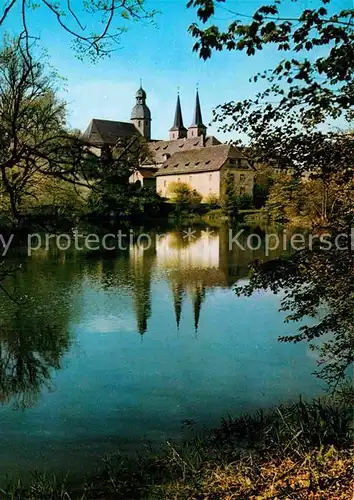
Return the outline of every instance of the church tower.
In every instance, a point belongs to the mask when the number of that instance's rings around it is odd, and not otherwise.
[[[173,125],[169,131],[169,138],[170,140],[174,140],[187,137],[187,129],[184,127],[180,100],[179,94],[178,93],[175,115],[174,123]]]
[[[188,131],[188,138],[205,137],[207,128],[206,127],[203,123],[200,103],[199,94],[198,90],[197,89],[196,96],[196,101],[194,115],[193,119],[193,123],[189,126]]]
[[[146,103],[146,94],[141,85],[136,94],[136,103],[132,110],[131,119],[132,122],[140,133],[147,141],[151,141],[151,113]]]

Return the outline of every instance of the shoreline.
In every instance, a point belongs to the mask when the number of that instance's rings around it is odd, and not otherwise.
[[[286,498],[293,499],[311,498],[350,500],[354,484],[353,466],[354,450],[352,445],[353,429],[353,407],[349,398],[327,396],[308,402],[300,401],[296,403],[234,418],[230,417],[224,418],[218,428],[197,435],[181,444],[176,444],[168,441],[159,451],[149,451],[133,458],[117,455],[102,461],[102,469],[95,475],[88,476],[85,481],[71,480],[70,474],[66,477],[43,475],[36,473],[27,487],[14,480],[0,491],[3,499],[33,500],[56,500],[137,499],[232,499]],[[185,425],[192,428],[194,422],[186,420]]]

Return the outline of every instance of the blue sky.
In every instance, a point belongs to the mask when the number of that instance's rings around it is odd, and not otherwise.
[[[61,93],[68,103],[70,126],[84,130],[92,118],[100,118],[129,121],[136,91],[142,77],[152,115],[152,134],[154,138],[167,138],[169,129],[172,125],[178,86],[180,90],[184,120],[186,127],[191,123],[194,104],[196,83],[198,82],[205,125],[212,119],[212,109],[223,102],[251,97],[260,87],[247,81],[253,74],[273,66],[282,56],[271,49],[250,58],[238,52],[216,54],[206,62],[200,60],[197,54],[192,52],[193,39],[187,32],[188,25],[197,19],[195,10],[185,8],[186,0],[146,0],[146,7],[162,11],[155,18],[156,25],[141,22],[130,24],[128,32],[123,35],[121,46],[110,58],[93,63],[88,60],[82,62],[76,58],[70,46],[70,38],[57,24],[52,14],[41,8],[31,15],[30,26],[41,39],[41,45],[47,49],[52,64],[66,80],[66,91]],[[234,17],[227,9],[250,16],[259,5],[270,2],[256,0],[227,0],[216,14],[214,21],[220,25],[227,25]],[[297,10],[318,5],[319,0],[299,0],[296,5],[288,0],[285,14],[296,14]],[[334,6],[344,8],[353,7],[353,0],[336,0]],[[17,19],[13,16],[4,27],[16,33]],[[217,134],[217,128],[215,124],[209,128],[209,133]],[[234,136],[220,136],[224,141]],[[73,0],[73,4],[81,4],[80,0]]]

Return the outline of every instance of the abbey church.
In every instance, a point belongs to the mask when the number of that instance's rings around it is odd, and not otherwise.
[[[211,196],[221,199],[223,193],[223,188],[226,175],[231,172],[234,180],[236,192],[240,197],[244,194],[253,195],[254,171],[248,161],[237,148],[220,142],[216,137],[207,135],[207,128],[203,122],[199,94],[197,90],[192,122],[188,129],[184,125],[180,98],[178,94],[173,123],[166,140],[152,139],[151,135],[152,125],[151,113],[146,103],[147,97],[146,93],[141,86],[136,93],[136,103],[132,109],[131,122],[125,122],[96,119],[92,120],[83,136],[87,142],[96,148],[102,149],[106,146],[115,146],[121,138],[128,138],[138,134],[145,138],[151,153],[151,159],[145,165],[140,165],[130,178],[131,183],[139,182],[141,185],[154,187],[161,196],[169,197],[169,184],[173,182],[184,182],[201,194],[204,200]]]

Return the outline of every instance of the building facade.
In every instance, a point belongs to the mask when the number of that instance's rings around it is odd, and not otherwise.
[[[225,183],[233,180],[236,194],[240,196],[245,195],[253,196],[253,191],[255,171],[248,161],[236,147],[222,143],[215,136],[207,136],[207,128],[203,122],[200,100],[198,91],[196,92],[195,107],[191,124],[187,129],[184,125],[180,97],[178,93],[173,124],[169,131],[169,140],[152,140],[151,135],[151,113],[146,103],[147,97],[145,90],[141,86],[136,93],[136,103],[132,110],[130,123],[93,119],[84,134],[84,139],[96,148],[113,147],[118,145],[121,138],[133,137],[137,135],[144,138],[147,142],[150,154],[146,161],[139,165],[130,177],[129,182],[153,188],[162,196],[166,198],[170,197],[169,184],[182,181],[202,195],[204,201],[210,196],[221,199],[225,189]]]
[[[201,194],[204,200],[211,196],[221,199],[225,188],[226,182],[231,178],[234,182],[236,194],[240,196],[247,194],[252,197],[253,193],[253,188],[254,172],[247,161],[235,147],[229,145],[219,144],[220,145],[208,146],[184,151],[173,154],[168,160],[163,163],[156,173],[156,189],[158,193],[165,197],[169,197],[169,184],[179,182],[187,183],[194,190]]]

